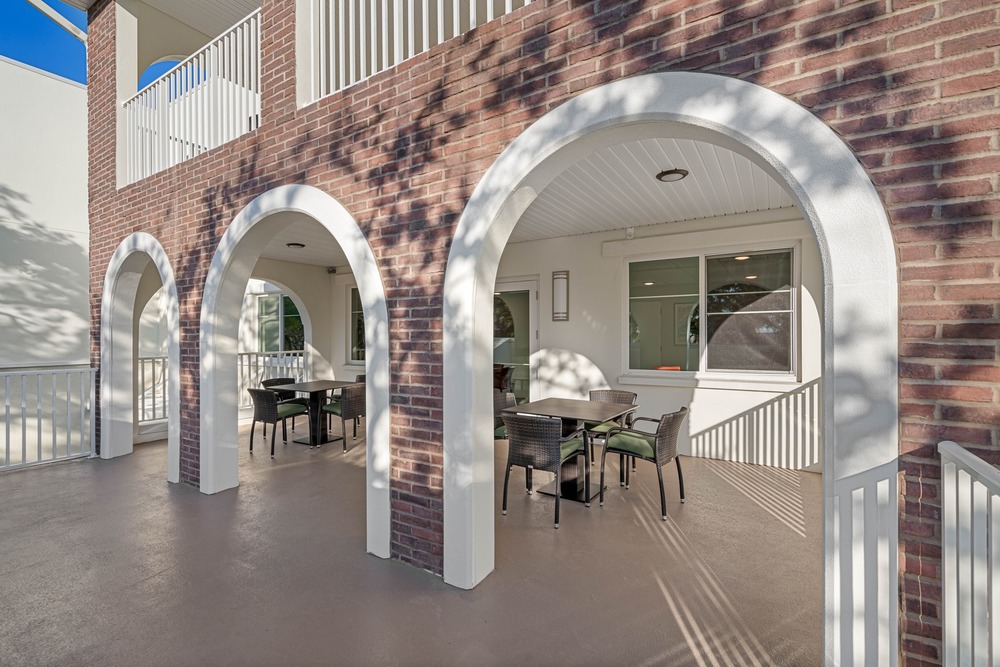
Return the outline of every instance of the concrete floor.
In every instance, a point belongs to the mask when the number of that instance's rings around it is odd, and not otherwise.
[[[462,591],[412,567],[364,554],[364,439],[345,455],[338,442],[317,450],[279,442],[276,459],[241,450],[239,489],[212,496],[165,482],[166,444],[138,445],[133,455],[110,461],[77,461],[0,475],[0,664],[7,665],[745,665],[820,665],[822,624],[820,476],[703,459],[683,459],[688,499],[679,504],[674,467],[665,468],[670,522],[660,521],[655,469],[642,464],[630,490],[620,488],[612,477],[605,508],[563,502],[560,530],[552,529],[552,498],[523,492],[523,472],[513,469],[508,516],[499,513],[506,443],[497,443],[496,570],[473,591]],[[548,479],[537,472],[536,487]]]

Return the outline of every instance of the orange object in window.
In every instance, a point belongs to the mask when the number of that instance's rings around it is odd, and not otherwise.
[[[659,366],[655,368],[655,370],[670,371],[680,371],[682,367],[678,366]]]

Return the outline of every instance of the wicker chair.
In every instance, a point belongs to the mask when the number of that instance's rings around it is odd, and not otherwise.
[[[505,516],[507,511],[508,485],[511,467],[517,465],[526,468],[526,486],[530,494],[531,487],[531,471],[535,469],[551,472],[556,475],[556,486],[554,527],[559,528],[560,494],[562,464],[571,457],[581,454],[586,455],[585,443],[580,429],[565,437],[561,437],[562,427],[562,419],[507,413],[502,413],[501,417],[505,427],[509,444],[503,491],[502,512]],[[589,467],[587,467],[587,486],[589,489]]]
[[[512,392],[502,392],[498,389],[494,388],[493,394],[494,416],[494,439],[507,439],[506,431],[501,414],[502,410],[508,407],[512,407],[516,405],[516,398]]]
[[[339,403],[341,399],[341,389],[331,390],[326,403]],[[366,382],[366,374],[357,374],[355,377],[355,382],[362,383]],[[334,413],[332,411],[328,411],[328,424]],[[358,425],[360,419],[356,418],[354,424]]]
[[[308,414],[308,408],[300,403],[288,402],[280,402],[276,392],[266,389],[248,388],[253,404],[254,412],[250,435],[250,451],[253,452],[253,445],[255,425],[259,421],[265,424],[264,438],[266,439],[266,424],[272,424],[271,445],[271,457],[274,457],[274,443],[277,423],[280,419],[282,425],[283,441],[287,443],[286,419],[299,414]]]
[[[353,421],[353,437],[357,438],[357,430],[360,417],[365,416],[366,408],[366,384],[360,383],[342,388],[339,400],[325,404],[321,409],[326,413],[340,417],[342,427],[344,451],[347,452],[346,425],[348,420]]]
[[[665,414],[660,418],[638,417],[633,420],[633,424],[643,421],[647,421],[659,424],[654,434],[634,429],[617,426],[608,430],[602,457],[600,476],[600,505],[604,504],[605,461],[608,453],[618,453],[620,457],[620,484],[628,489],[630,471],[624,458],[628,456],[652,462],[656,465],[659,483],[662,520],[667,521],[666,506],[662,470],[662,466],[674,460],[677,468],[680,498],[684,503],[684,488],[681,466],[677,451],[677,440],[681,425],[688,412],[688,408],[683,407],[676,412]]]
[[[621,390],[602,389],[589,391],[589,401],[629,405],[636,405],[637,396],[635,392]],[[608,430],[613,427],[620,426],[631,427],[632,412],[625,415],[615,420],[602,423],[586,423],[585,428],[590,433],[591,449],[591,464],[595,463],[593,445],[597,439],[603,441]]]
[[[286,390],[273,390],[277,395],[279,404],[288,403],[296,403],[304,406],[308,406],[308,399],[304,397],[298,397],[296,391]],[[295,383],[297,379],[287,377],[266,379],[261,382],[261,387],[268,388],[275,386],[291,384]],[[292,422],[292,430],[295,431],[295,418],[293,415]],[[266,435],[266,425],[265,427],[265,437]]]

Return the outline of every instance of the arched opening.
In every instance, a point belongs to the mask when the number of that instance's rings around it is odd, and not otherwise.
[[[783,187],[814,235],[822,272],[822,367],[824,654],[833,665],[850,655],[857,662],[895,659],[898,634],[896,615],[897,450],[897,288],[894,251],[884,211],[873,186],[848,148],[820,121],[790,101],[759,86],[720,76],[690,73],[664,73],[641,76],[595,89],[550,112],[517,138],[486,173],[463,212],[451,251],[446,272],[444,327],[450,333],[444,359],[445,580],[469,589],[490,573],[494,564],[494,480],[490,386],[480,379],[489,375],[493,290],[502,253],[521,217],[555,179],[601,147],[650,136],[699,141],[744,157]]]
[[[313,329],[324,326],[317,318],[329,316],[329,309],[308,307],[307,286],[293,286],[296,277],[276,275],[277,267],[268,267],[262,254],[276,243],[293,254],[311,246],[280,236],[304,221],[336,241],[357,283],[357,297],[363,310],[365,356],[362,361],[367,384],[366,437],[366,503],[368,552],[383,557],[389,557],[389,394],[388,314],[382,281],[373,253],[357,223],[343,207],[326,193],[308,186],[293,185],[280,187],[260,195],[240,212],[223,236],[208,272],[201,313],[201,426],[200,487],[204,493],[214,493],[238,486],[238,406],[237,357],[241,309],[247,284],[254,272],[294,289],[310,316]],[[311,270],[326,277],[329,270],[314,265]],[[314,366],[312,370],[325,374],[330,369]]]
[[[157,290],[161,290],[159,300],[163,314],[166,355],[165,409],[167,428],[167,480],[175,483],[180,480],[180,393],[179,310],[177,289],[171,265],[161,245],[151,235],[139,232],[126,238],[112,256],[107,269],[101,303],[101,458],[110,458],[131,453],[137,434],[136,398],[141,392],[136,392],[138,342],[136,334],[137,324],[142,307]]]

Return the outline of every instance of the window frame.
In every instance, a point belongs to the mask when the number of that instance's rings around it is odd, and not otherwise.
[[[701,380],[729,382],[801,383],[802,364],[801,355],[801,272],[802,238],[789,238],[773,241],[721,246],[703,246],[699,248],[624,257],[623,303],[625,307],[622,317],[622,381],[637,380],[636,384],[678,384],[685,385],[700,384]],[[791,287],[790,294],[791,312],[790,371],[740,370],[710,370],[707,366],[708,343],[706,335],[699,335],[698,370],[664,371],[649,369],[634,369],[630,367],[629,334],[629,315],[631,311],[630,278],[632,264],[651,261],[690,258],[698,258],[699,283],[698,306],[700,313],[707,314],[707,262],[709,258],[744,253],[780,252],[791,251]],[[703,323],[702,330],[708,331]]]
[[[366,364],[366,359],[353,359],[354,348],[353,344],[354,318],[355,311],[353,310],[354,293],[357,292],[360,303],[360,292],[359,287],[355,284],[346,285],[346,316],[345,321],[346,325],[345,336],[345,366],[364,368]],[[363,303],[360,311],[359,311],[362,321],[364,321]]]

